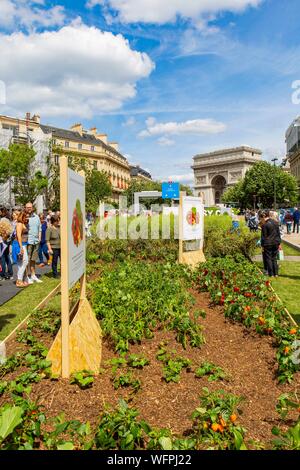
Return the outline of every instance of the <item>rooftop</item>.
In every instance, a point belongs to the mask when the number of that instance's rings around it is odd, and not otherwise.
[[[141,175],[147,178],[152,179],[152,178],[151,174],[137,165],[136,166],[132,165],[130,167],[130,172],[131,176],[136,176]]]
[[[60,128],[55,127],[47,125],[41,125],[40,126],[44,133],[52,133],[53,137],[71,140],[77,142],[85,144],[94,145],[100,145],[108,150],[109,150],[118,155],[118,157],[126,161],[128,160],[117,151],[117,150],[94,135],[85,131],[84,130],[82,134],[76,131]]]
[[[245,152],[252,153],[260,155],[262,155],[262,151],[259,149],[254,148],[246,145],[243,145],[243,146],[231,148],[217,150],[215,151],[201,154],[197,154],[197,155],[193,157],[194,160],[200,158],[207,157],[224,155],[229,154]]]

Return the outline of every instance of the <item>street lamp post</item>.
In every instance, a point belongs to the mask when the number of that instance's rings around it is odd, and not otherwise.
[[[256,202],[257,194],[253,194],[254,204],[254,212],[256,209]]]
[[[276,179],[276,171],[274,171],[274,209],[277,210],[277,196],[276,192],[277,194]],[[275,157],[275,158],[271,160],[273,162],[274,166],[275,167],[276,167],[276,163],[278,160],[279,159]]]

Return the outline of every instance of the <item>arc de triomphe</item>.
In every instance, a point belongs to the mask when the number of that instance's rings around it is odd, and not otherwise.
[[[262,152],[260,150],[246,146],[235,148],[225,149],[209,153],[201,154],[196,155],[193,159],[195,164],[191,167],[194,171],[195,189],[195,195],[203,197],[205,206],[213,206],[221,203],[221,199],[222,195],[227,188],[235,184],[244,177],[247,170],[256,163],[261,161]]]

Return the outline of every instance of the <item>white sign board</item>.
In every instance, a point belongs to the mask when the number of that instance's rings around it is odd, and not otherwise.
[[[231,218],[233,214],[233,213],[231,208],[221,208],[220,213],[222,215],[228,214]]]
[[[85,239],[84,235],[85,225],[85,179],[70,169],[68,169],[68,268],[69,288],[71,288],[81,277],[85,272]]]
[[[182,197],[182,225],[183,240],[187,241],[194,240],[203,240],[204,236],[204,206],[201,198],[193,197]]]
[[[163,209],[163,215],[170,216],[168,215],[173,214],[174,216],[178,216],[179,214],[179,207],[177,206],[170,207],[164,206]]]

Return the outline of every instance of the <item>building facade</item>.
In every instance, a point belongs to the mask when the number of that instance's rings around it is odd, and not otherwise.
[[[247,170],[252,167],[255,163],[261,161],[262,152],[260,150],[246,146],[243,146],[235,148],[225,149],[209,153],[201,154],[197,155],[193,158],[194,162],[192,168],[194,172],[194,181],[195,195],[202,197],[205,205],[210,206],[221,204],[222,196],[226,189],[234,185],[245,176]]]
[[[76,124],[69,129],[59,128],[42,124],[38,115],[31,116],[27,113],[25,119],[18,119],[6,116],[0,116],[0,148],[8,148],[11,143],[26,143],[33,146],[36,152],[36,170],[40,170],[46,175],[48,161],[50,156],[54,163],[59,164],[59,154],[72,155],[86,158],[93,169],[100,171],[104,171],[108,176],[112,185],[113,191],[112,198],[117,201],[120,194],[128,187],[130,180],[130,167],[128,161],[119,151],[117,142],[108,142],[107,135],[98,133],[96,127],[89,130],[84,130],[82,124]],[[0,187],[0,200],[2,204],[9,205],[13,205],[13,197],[11,193],[10,183],[8,182]],[[60,151],[55,153],[52,149],[59,149]]]
[[[145,170],[144,170],[138,165],[135,166],[131,165],[130,168],[130,175],[132,180],[141,181],[152,181],[152,177],[150,173]]]
[[[293,121],[293,122],[288,129],[286,133],[287,157],[290,169],[291,174],[296,177],[297,180],[300,184],[300,116]]]

